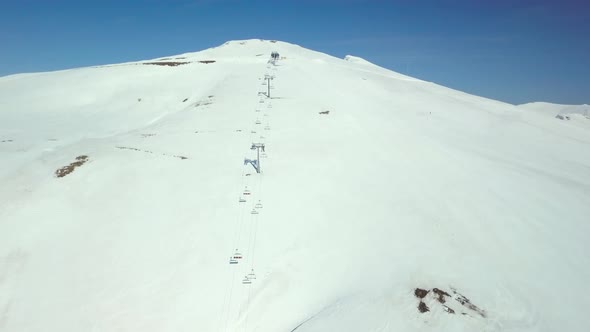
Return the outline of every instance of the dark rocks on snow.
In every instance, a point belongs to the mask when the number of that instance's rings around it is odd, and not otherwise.
[[[421,299],[423,299],[429,292],[429,290],[422,289],[418,288],[416,288],[414,292],[415,296]]]
[[[451,295],[446,292],[437,288],[434,288],[432,291],[439,296],[437,300],[441,303],[445,303],[446,301],[444,297],[445,296],[451,297],[449,296]]]
[[[429,298],[435,299],[442,305],[442,309],[449,314],[455,314],[457,309],[453,309],[451,306],[452,303],[447,301],[447,298],[453,299],[464,307],[479,314],[480,316],[485,318],[487,316],[486,312],[475,305],[466,297],[459,293],[455,288],[451,287],[452,295],[443,290],[438,288],[434,288],[430,290],[427,289],[415,288],[414,293],[415,296],[420,299],[418,309],[420,313],[424,313],[430,311],[430,308],[424,303],[424,299]],[[460,310],[462,315],[471,316],[461,310]],[[428,296],[432,290],[432,297]]]
[[[81,166],[88,161],[88,156],[84,155],[82,155],[75,158],[76,160],[68,165],[61,168],[55,171],[55,173],[56,177],[60,178],[65,176],[73,172],[76,168]]]
[[[422,313],[424,313],[430,311],[428,307],[424,302],[420,301],[419,305],[418,306],[418,310]]]
[[[455,314],[455,310],[454,310],[451,308],[445,305],[443,305],[443,309],[448,313],[451,314]]]

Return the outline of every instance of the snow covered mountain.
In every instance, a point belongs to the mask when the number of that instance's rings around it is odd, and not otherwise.
[[[352,56],[344,60],[279,41],[244,40],[197,52],[146,61],[44,73],[0,77],[0,282],[0,331],[300,331],[589,331],[590,318],[585,312],[589,302],[583,293],[590,276],[590,129],[507,104],[471,95],[389,71]],[[253,144],[265,145],[258,163],[252,161],[258,156]],[[275,64],[269,62],[272,51],[280,54]]]
[[[574,119],[579,121],[580,120],[587,121],[590,117],[590,105],[585,104],[583,105],[569,105],[555,104],[543,102],[535,102],[519,105],[517,106],[526,110],[538,112],[542,114],[548,115],[562,120],[570,120]],[[590,125],[590,123],[584,122],[585,125]]]

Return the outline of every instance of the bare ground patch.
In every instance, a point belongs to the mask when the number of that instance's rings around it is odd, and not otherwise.
[[[125,150],[132,150],[134,151],[146,153],[158,155],[169,157],[177,158],[183,160],[188,159],[188,157],[180,155],[172,155],[164,153],[155,153],[151,151],[130,147],[117,146],[116,148],[118,149]]]
[[[486,312],[475,305],[466,297],[458,292],[455,288],[451,287],[451,291],[452,295],[445,291],[439,288],[434,288],[430,290],[419,288],[414,289],[414,296],[420,300],[417,308],[420,313],[425,313],[431,311],[424,301],[429,298],[432,300],[436,300],[442,307],[444,311],[450,314],[454,314],[460,310],[462,315],[469,315],[470,312],[475,313],[484,318],[488,317],[487,316]],[[455,310],[451,306],[451,302],[446,301],[449,299],[455,300]],[[461,304],[459,308],[456,303]]]
[[[191,63],[190,62],[174,61],[161,61],[159,62],[146,62],[142,64],[147,65],[152,65],[165,66],[169,66],[173,67],[182,65],[187,64]]]
[[[81,166],[88,161],[88,156],[84,155],[83,155],[76,157],[76,161],[73,162],[68,165],[58,169],[55,172],[56,177],[60,178],[65,176],[71,173],[77,168]]]
[[[199,101],[194,104],[195,108],[197,108],[203,106],[207,106],[213,104],[213,95],[206,96],[208,97],[204,99]]]
[[[486,312],[475,305],[466,297],[459,293],[458,293],[456,289],[451,287],[451,290],[453,294],[454,299],[462,305],[467,308],[478,313],[481,316],[485,318],[486,316]]]

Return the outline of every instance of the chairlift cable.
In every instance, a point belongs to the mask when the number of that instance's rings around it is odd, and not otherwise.
[[[233,296],[233,290],[235,285],[236,273],[238,269],[234,268],[230,278],[229,297],[226,288],[220,321],[220,328],[223,321],[223,317],[225,316],[225,323],[221,331],[227,332],[231,313]],[[240,248],[240,242],[243,231],[245,210],[246,204],[240,204],[239,211],[238,209],[237,223],[234,227],[236,228],[234,234],[233,248]],[[245,169],[242,168],[240,189],[241,191],[240,197],[242,196],[244,188],[246,188],[249,183],[249,179],[245,179]],[[252,141],[254,133],[253,134],[251,129],[250,136],[250,141]],[[239,315],[241,310],[237,311]]]
[[[244,331],[247,331],[248,325],[249,312],[250,304],[250,300],[252,291],[252,287],[249,287],[248,290],[248,294],[246,304],[247,311],[246,311],[244,319]]]
[[[231,308],[231,304],[233,292],[234,284],[233,280],[235,279],[235,275],[236,271],[234,268],[231,278],[231,282],[229,294],[229,299],[227,302],[227,309],[226,311],[225,308],[225,302],[224,304],[224,308],[223,315],[227,311],[227,313],[223,330],[225,332],[227,332],[227,330]]]

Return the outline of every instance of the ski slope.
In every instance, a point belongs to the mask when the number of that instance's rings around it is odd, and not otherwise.
[[[590,276],[590,223],[590,128],[494,100],[478,97],[386,70],[351,55],[344,60],[280,41],[245,40],[229,42],[208,50],[150,60],[45,73],[13,75],[0,78],[0,270],[0,331],[214,331],[589,331],[588,298],[582,293]],[[256,158],[252,143],[264,144],[266,157],[260,159],[261,174],[243,160]],[[59,178],[54,172],[78,161],[82,162],[71,173]],[[273,50],[282,56],[274,65],[268,62]],[[430,291],[422,300],[415,293],[417,288]],[[447,292],[440,301],[433,288]],[[417,309],[421,300],[429,311],[422,313]],[[238,264],[228,263],[238,250]],[[273,76],[269,91],[264,75]]]

